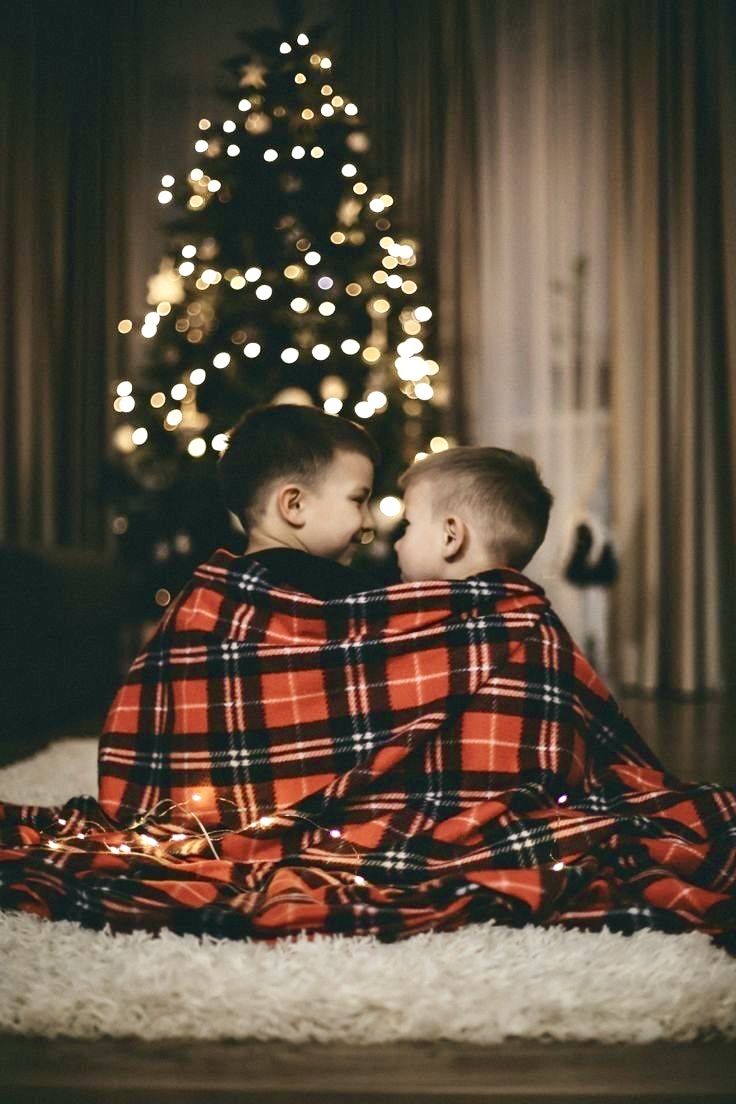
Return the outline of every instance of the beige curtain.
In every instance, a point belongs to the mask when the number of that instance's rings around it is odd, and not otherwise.
[[[431,5],[403,2],[369,5],[377,30],[368,31],[366,6],[352,6],[346,32],[350,72],[360,84],[360,97],[381,131],[381,150],[400,178],[397,226],[415,228],[434,269],[441,358],[453,381],[453,403],[447,428],[462,442],[492,444],[533,454],[556,498],[546,543],[526,570],[542,583],[566,624],[597,667],[608,675],[608,593],[600,587],[581,592],[563,577],[578,521],[588,520],[594,529],[597,554],[608,536],[609,387],[607,281],[607,135],[608,117],[607,0],[539,3],[535,0],[458,0]],[[367,73],[357,59],[378,35],[380,51],[367,60]]]
[[[733,490],[736,483],[736,7],[731,2],[640,2],[614,8],[613,63],[611,246],[614,409],[614,510],[622,554],[622,577],[614,598],[615,641],[621,681],[628,685],[689,693],[720,689],[735,681],[736,539]]]
[[[734,671],[734,513],[736,262],[734,229],[736,36],[732,3],[667,0],[445,0],[439,3],[377,1],[342,5],[344,51],[385,163],[399,178],[397,220],[434,242],[442,360],[454,378],[453,426],[462,442],[493,443],[535,455],[556,498],[548,539],[527,570],[543,584],[568,627],[614,688],[689,694],[724,689]],[[621,577],[612,590],[573,588],[562,571],[578,521],[590,522],[598,550],[612,537],[620,559]]]

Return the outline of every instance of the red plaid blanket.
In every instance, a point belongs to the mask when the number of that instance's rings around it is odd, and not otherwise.
[[[404,583],[325,602],[269,582],[267,567],[220,549],[193,577],[172,605],[113,700],[99,748],[99,798],[76,796],[57,808],[0,804],[0,905],[114,930],[169,928],[226,937],[274,938],[299,931],[375,934],[384,940],[486,920],[632,932],[644,927],[671,932],[699,929],[736,954],[736,791],[718,784],[685,783],[668,773],[630,724],[554,613],[542,589],[518,571],[500,568],[461,582]]]

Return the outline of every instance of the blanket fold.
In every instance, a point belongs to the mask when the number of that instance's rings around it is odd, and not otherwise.
[[[165,614],[113,700],[99,744],[99,791],[50,808],[0,802],[0,906],[119,931],[170,929],[233,938],[272,939],[300,931],[372,934],[386,940],[478,921],[550,924],[629,933],[645,927],[672,932],[700,929],[736,955],[736,790],[722,785],[682,781],[669,773],[627,719],[553,611],[542,588],[517,571],[503,567],[460,582],[401,583],[326,602],[273,582],[265,565],[221,549],[199,568]]]

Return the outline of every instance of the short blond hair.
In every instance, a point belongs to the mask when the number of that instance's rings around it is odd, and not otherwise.
[[[530,561],[543,542],[547,529],[553,496],[543,482],[536,462],[530,457],[501,448],[477,446],[458,446],[417,461],[400,476],[397,484],[404,491],[421,480],[427,480],[431,488],[432,507],[435,514],[455,511],[460,507],[468,511],[489,553],[496,561],[521,571]]]

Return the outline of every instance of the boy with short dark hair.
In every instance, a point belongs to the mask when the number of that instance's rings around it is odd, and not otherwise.
[[[348,420],[330,415],[314,407],[284,404],[255,407],[248,411],[228,434],[228,447],[220,459],[218,472],[225,505],[240,521],[248,539],[245,557],[254,557],[267,566],[272,581],[286,583],[322,599],[339,597],[377,584],[368,574],[349,566],[364,534],[373,527],[368,504],[380,451],[364,428]]]

